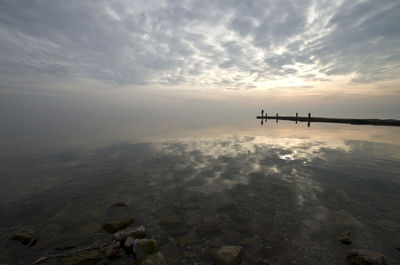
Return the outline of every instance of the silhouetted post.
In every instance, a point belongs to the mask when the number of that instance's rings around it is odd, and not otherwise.
[[[298,113],[296,111],[296,120],[295,122],[297,125],[298,121]]]
[[[308,113],[308,127],[310,127],[311,113]]]
[[[268,118],[268,116],[266,112],[265,114],[265,122],[267,122]]]
[[[276,123],[278,123],[278,112],[276,115]]]
[[[261,115],[263,119],[264,111],[262,108]]]

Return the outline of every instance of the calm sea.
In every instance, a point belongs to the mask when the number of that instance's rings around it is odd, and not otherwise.
[[[310,128],[304,123],[269,121],[261,126],[255,115],[227,121],[210,118],[211,123],[197,122],[208,117],[192,117],[175,122],[173,118],[146,116],[121,129],[112,124],[105,129],[100,126],[87,129],[88,134],[70,133],[69,137],[46,136],[28,138],[13,138],[11,134],[1,142],[3,146],[0,163],[0,264],[27,264],[46,254],[55,253],[55,248],[78,247],[102,242],[111,237],[101,227],[104,223],[123,217],[135,217],[134,225],[144,225],[150,236],[156,238],[168,264],[213,264],[213,253],[224,245],[239,245],[243,247],[243,264],[256,264],[259,260],[267,259],[273,264],[289,264],[293,261],[303,264],[347,264],[345,258],[350,249],[362,249],[384,253],[391,265],[400,259],[400,128],[312,123]],[[35,229],[38,242],[30,248],[8,239],[12,233],[22,229]],[[351,231],[352,245],[345,245],[336,239],[346,231]],[[109,208],[115,202],[125,202],[129,207]]]

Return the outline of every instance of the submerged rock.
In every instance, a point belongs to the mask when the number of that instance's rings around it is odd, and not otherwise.
[[[171,229],[171,228],[175,228],[179,227],[184,226],[184,222],[182,220],[180,216],[176,215],[172,215],[167,217],[159,223],[161,224],[161,225]]]
[[[113,233],[124,229],[133,223],[135,219],[133,218],[126,218],[128,219],[124,219],[117,221],[104,224],[102,227],[106,232]]]
[[[242,247],[238,246],[223,246],[217,253],[214,259],[214,261],[215,265],[241,265]]]
[[[37,241],[36,234],[35,230],[31,229],[27,229],[29,230],[22,230],[15,233],[10,237],[10,240],[14,240],[19,241],[23,244],[29,247],[32,247]]]
[[[196,243],[201,243],[201,239],[199,238],[195,232],[190,232],[190,233],[181,237],[180,236],[179,243],[181,247],[185,247],[191,245],[198,244]]]
[[[167,265],[165,258],[161,252],[157,252],[146,256],[140,264],[141,265]]]
[[[345,232],[341,234],[342,235],[338,237],[338,239],[341,243],[349,245],[352,244],[351,233],[351,231],[345,231]]]
[[[348,261],[350,265],[387,265],[386,259],[385,258],[381,253],[362,250],[352,250],[347,256],[347,261]]]
[[[146,230],[144,226],[137,226],[132,229],[128,230],[119,231],[115,233],[114,232],[113,239],[120,241],[124,241],[129,237],[131,237],[135,239],[140,239],[145,238],[146,234]]]
[[[133,252],[135,253],[137,262],[138,263],[140,264],[145,258],[148,255],[158,252],[158,244],[156,240],[154,239],[136,239],[133,245]]]
[[[117,202],[113,204],[109,207],[128,207],[128,205],[124,202]]]

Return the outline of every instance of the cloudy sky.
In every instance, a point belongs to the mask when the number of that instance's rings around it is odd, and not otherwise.
[[[167,0],[130,1],[126,0],[95,1],[76,0],[1,0],[0,8],[0,93],[79,93],[87,95],[119,95],[126,100],[131,95],[137,94],[145,95],[149,98],[164,97],[200,98],[218,101],[229,98],[248,100],[254,97],[273,95],[283,98],[308,95],[318,97],[341,96],[345,95],[370,102],[375,98],[384,105],[387,100],[400,98],[400,1],[394,0],[186,0],[179,1]]]

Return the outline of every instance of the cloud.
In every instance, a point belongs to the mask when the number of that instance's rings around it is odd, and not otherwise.
[[[400,3],[394,0],[374,1],[281,1],[269,0],[247,1],[228,0],[208,1],[191,0],[187,1],[156,1],[136,2],[120,0],[112,1],[18,1],[6,0],[1,3],[0,16],[0,84],[7,85],[23,80],[68,80],[74,78],[94,79],[110,84],[122,85],[175,86],[208,86],[226,88],[226,80],[240,80],[243,88],[259,86],[263,80],[277,80],[294,77],[310,82],[327,82],[331,76],[341,76],[352,75],[353,82],[371,82],[398,79],[400,60],[400,32],[397,21],[400,10]]]

